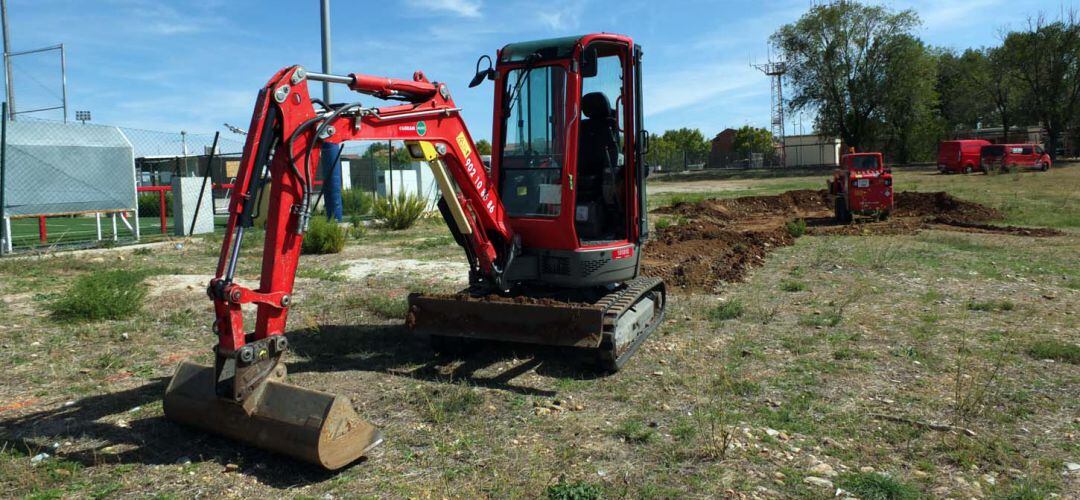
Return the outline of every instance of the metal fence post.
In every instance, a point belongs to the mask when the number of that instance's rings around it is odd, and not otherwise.
[[[3,113],[0,113],[0,218],[3,222],[3,245],[0,245],[0,254],[6,251],[10,253],[11,243],[10,224],[7,218],[5,193],[6,183],[6,145],[7,115],[8,104],[5,100],[0,107]]]

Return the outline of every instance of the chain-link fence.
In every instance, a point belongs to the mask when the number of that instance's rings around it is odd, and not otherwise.
[[[215,134],[159,131],[85,123],[69,123],[20,116],[16,121],[3,119],[4,133],[0,141],[0,219],[0,252],[6,253],[40,249],[103,246],[159,239],[174,234],[172,186],[175,177],[202,177],[210,187],[217,230],[224,227],[233,184],[239,170],[244,137],[230,132],[218,135],[215,149]],[[413,194],[429,200],[432,208],[439,195],[431,170],[410,158],[402,142],[352,142],[335,151],[337,176],[329,176],[330,160],[317,170],[315,187],[322,191],[324,178],[337,178],[342,185],[344,218],[368,217],[375,197]]]
[[[103,246],[150,240],[169,234],[171,207],[169,194],[172,177],[212,175],[215,198],[225,198],[238,161],[243,141],[221,136],[212,162],[210,152],[215,134],[194,134],[136,129],[97,124],[54,121],[22,116],[13,121],[3,112],[3,132],[0,142],[0,251],[6,253],[40,249]]]

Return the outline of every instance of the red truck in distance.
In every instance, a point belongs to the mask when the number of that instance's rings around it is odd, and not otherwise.
[[[980,169],[980,155],[982,147],[992,144],[987,140],[951,140],[939,142],[938,159],[938,169],[941,174],[956,173],[963,173],[968,174]]]
[[[995,170],[1005,172],[1023,169],[1032,169],[1048,171],[1052,164],[1052,159],[1042,146],[1037,144],[996,144],[982,147],[980,155],[981,170],[985,173]]]
[[[871,153],[850,153],[842,156],[840,167],[834,171],[833,176],[828,182],[828,192],[833,205],[836,219],[839,223],[846,224],[851,222],[854,214],[873,216],[885,221],[893,209],[894,202],[892,173],[884,165],[882,154],[877,152]]]

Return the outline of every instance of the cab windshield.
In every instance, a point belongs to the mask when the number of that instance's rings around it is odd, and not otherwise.
[[[852,170],[875,170],[879,169],[878,158],[876,155],[869,155],[865,156],[855,156],[850,158],[850,164],[849,168]]]
[[[500,195],[510,216],[536,216],[553,217],[559,215],[562,190],[561,184],[564,155],[566,72],[561,66],[544,66],[511,70],[505,77],[503,126],[499,182]]]

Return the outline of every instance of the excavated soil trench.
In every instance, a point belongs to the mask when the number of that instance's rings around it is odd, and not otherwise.
[[[738,280],[753,266],[761,264],[772,249],[794,243],[786,226],[788,222],[803,218],[807,223],[806,235],[872,235],[911,234],[928,227],[958,231],[1042,237],[1062,235],[1055,229],[989,225],[985,223],[1003,218],[1003,214],[996,209],[957,199],[946,193],[896,192],[893,216],[886,221],[857,220],[851,225],[839,225],[834,222],[826,190],[795,190],[772,196],[757,196],[677,204],[656,209],[653,213],[671,215],[679,224],[657,230],[643,253],[643,274],[664,278],[670,287],[710,290],[722,282]]]

